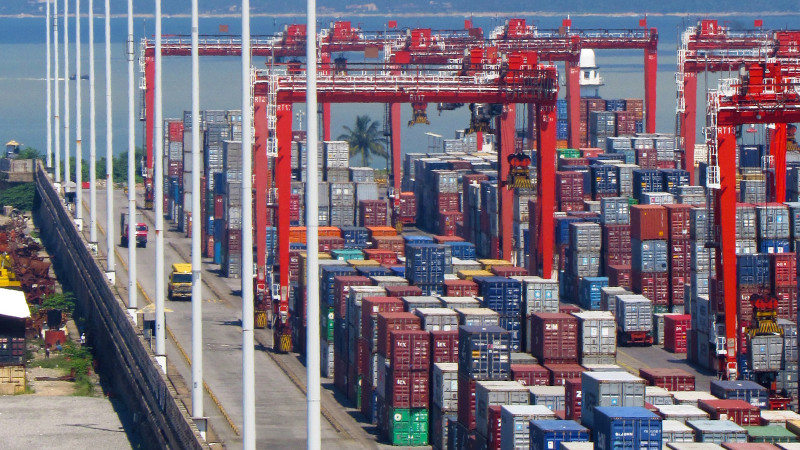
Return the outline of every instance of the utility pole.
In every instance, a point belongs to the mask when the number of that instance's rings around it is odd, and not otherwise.
[[[95,63],[94,22],[94,0],[89,0],[89,46],[90,106],[90,157],[89,161],[90,201],[90,245],[94,245],[94,251],[97,252],[97,203],[96,180],[96,104]],[[107,215],[111,217],[111,210],[109,210]],[[111,235],[111,230],[107,230],[107,234]]]
[[[46,166],[49,171],[52,167],[52,116],[51,67],[51,4],[50,0],[46,0],[46,104],[46,115],[47,119],[46,130],[46,136],[47,140],[46,149]]]
[[[76,191],[75,223],[79,231],[83,230],[82,174],[82,90],[82,86],[81,35],[80,0],[75,0],[75,7],[76,37],[76,135],[76,160],[75,169]]]
[[[165,301],[164,245],[163,224],[163,110],[162,97],[163,93],[162,84],[162,23],[161,0],[155,0],[156,12],[155,78],[155,86],[154,163],[154,185],[155,203],[154,207],[156,248],[155,274],[156,286],[155,306],[156,312],[155,322],[156,328],[156,358],[165,374],[167,369],[166,360],[165,317],[164,305]]]
[[[54,0],[53,6],[54,14],[52,26],[53,27],[54,49],[54,112],[54,128],[55,134],[54,138],[55,144],[55,181],[57,185],[61,183],[61,136],[60,103],[59,44],[58,19],[58,0]]]
[[[127,159],[128,205],[129,218],[128,229],[129,243],[131,236],[135,236],[136,198],[135,169],[136,165],[135,154],[135,96],[134,45],[133,0],[128,0],[127,9],[127,27],[128,37],[126,43],[126,55],[128,63],[128,151]],[[128,310],[135,324],[137,320],[138,299],[137,288],[137,277],[136,246],[128,245]]]
[[[115,261],[114,242],[116,234],[114,224],[114,210],[113,167],[113,138],[112,103],[111,62],[110,7],[110,0],[105,0],[104,8],[105,22],[105,52],[106,114],[106,213],[107,221],[106,225],[107,265],[106,274],[112,284],[115,284]]]

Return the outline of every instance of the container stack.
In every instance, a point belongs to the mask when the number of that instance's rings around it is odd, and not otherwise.
[[[578,320],[573,315],[561,313],[535,313],[529,317],[529,350],[541,364],[558,363],[577,363],[578,357]]]
[[[588,311],[574,314],[578,321],[578,334],[580,353],[579,358],[581,365],[594,364],[612,364],[616,363],[617,334],[615,318],[613,314],[607,311]]]
[[[355,225],[355,184],[348,181],[343,182],[329,182],[330,195],[329,224],[336,227],[351,226]]]
[[[372,424],[377,423],[377,394],[379,361],[378,348],[378,315],[384,313],[398,313],[403,312],[403,304],[400,298],[394,297],[375,296],[362,298],[361,317],[361,340],[360,347],[364,349],[360,364],[363,371],[361,382],[360,408],[363,413]],[[417,324],[409,316],[408,320],[412,327]]]
[[[599,224],[590,222],[569,223],[569,251],[567,255],[568,264],[566,268],[564,282],[566,298],[577,303],[579,299],[579,293],[580,279],[586,277],[598,277],[600,273],[600,264],[602,243],[601,228]],[[596,282],[594,286],[599,286],[601,282]]]
[[[478,286],[483,306],[499,313],[499,325],[510,333],[510,339],[511,351],[516,352],[521,351],[522,347],[521,340],[522,328],[521,324],[522,292],[522,283],[517,280],[499,276],[492,276],[488,277],[474,277],[473,280]]]
[[[422,289],[423,295],[444,295],[444,276],[446,269],[445,262],[446,246],[437,244],[410,244],[406,246],[406,267],[405,272],[408,279],[412,284]]]
[[[653,343],[653,306],[652,301],[642,295],[635,295],[617,295],[615,310],[617,325],[619,333],[619,345],[645,345]]]
[[[683,204],[665,205],[667,216],[669,256],[668,261],[669,277],[669,305],[672,312],[683,313],[684,309],[686,285],[690,281],[692,264],[691,219],[692,206]]]
[[[593,442],[600,448],[645,448],[656,449],[662,447],[662,420],[659,416],[643,407],[598,407],[595,416],[597,423],[596,427],[592,428],[593,434]]]
[[[669,257],[667,212],[663,206],[653,205],[634,205],[631,209],[632,265],[632,288],[635,293],[641,294],[652,302],[655,312],[666,312],[669,306]]]
[[[644,407],[645,380],[626,372],[583,372],[581,376],[582,388],[581,423],[596,432],[603,427],[602,422],[595,424],[595,419],[598,419],[598,414],[594,411],[598,408],[609,407]]]
[[[776,391],[783,396],[794,399],[798,399],[798,336],[796,323],[785,319],[778,319],[778,325],[783,331],[783,352],[781,368],[777,375],[776,386]]]
[[[225,184],[224,218],[226,235],[222,242],[222,269],[228,278],[239,278],[241,274],[242,263],[241,259],[242,231],[242,149],[240,141],[224,141],[223,145]]]
[[[350,179],[349,162],[350,158],[350,150],[348,142],[344,141],[322,141],[324,168],[324,180],[330,183],[344,182],[348,182]]]
[[[616,124],[617,115],[612,111],[591,111],[588,116],[589,120],[589,146],[594,147],[606,148],[606,137],[615,136],[617,131],[617,122]]]
[[[434,363],[431,381],[430,429],[429,433],[431,445],[436,449],[443,450],[448,448],[448,423],[457,423],[458,411],[458,362],[453,363]]]

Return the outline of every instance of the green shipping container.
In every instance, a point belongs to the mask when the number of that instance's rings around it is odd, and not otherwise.
[[[756,443],[768,443],[772,444],[779,443],[786,443],[797,442],[797,436],[782,426],[774,425],[767,426],[746,426],[742,427],[748,432],[748,441]]]
[[[349,260],[363,260],[365,259],[363,251],[356,249],[336,249],[331,251],[331,255],[333,259],[346,261]]]
[[[564,149],[558,149],[558,151],[559,157],[564,158],[580,158],[581,154],[579,150],[577,149],[573,149],[568,148]]]
[[[664,305],[654,305],[653,308],[653,312],[656,313],[669,313],[669,307]]]
[[[410,409],[398,408],[389,408],[388,437],[392,445],[403,446],[428,446],[429,413],[427,409],[419,408]]]
[[[334,311],[334,307],[328,307],[327,309],[321,306],[320,311],[320,330],[322,338],[327,342],[333,342],[334,338],[335,320]]]
[[[628,198],[628,203],[630,206],[639,204],[639,203],[638,199],[631,197]]]

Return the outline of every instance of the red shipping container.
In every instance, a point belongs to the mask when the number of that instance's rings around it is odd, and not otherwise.
[[[602,226],[602,246],[603,252],[610,253],[631,253],[631,242],[630,225],[617,225],[607,224]]]
[[[797,283],[796,255],[793,251],[792,253],[775,253],[769,255],[771,264],[772,280],[772,284],[773,288],[779,286],[791,286]]]
[[[459,211],[459,193],[440,193],[436,192],[437,211]]]
[[[654,169],[658,168],[657,153],[655,149],[636,149],[636,160],[638,165],[643,169]]]
[[[576,305],[568,304],[563,304],[563,303],[559,305],[559,313],[562,314],[570,314],[574,313],[581,312],[581,308]]]
[[[393,265],[398,263],[397,255],[396,253],[388,250],[368,249],[364,249],[363,251],[366,259],[378,261],[380,265],[389,264]]]
[[[578,172],[570,171],[555,171],[556,179],[556,200],[561,203],[566,202],[580,202],[582,207],[582,202],[584,194],[583,185],[583,174]]]
[[[432,363],[458,363],[458,330],[452,330],[450,331],[431,331],[430,334],[431,340],[430,347],[431,349]]]
[[[657,161],[657,168],[660,169],[675,169],[676,167],[676,162],[674,161],[659,161],[661,160]]]
[[[584,205],[583,199],[575,201],[559,201],[559,211],[566,212],[583,211]]]
[[[671,240],[688,240],[691,238],[690,215],[693,208],[691,205],[683,204],[668,204],[664,206],[667,212],[668,232]]]
[[[488,424],[487,448],[490,450],[500,450],[501,448],[501,405],[490,405],[488,408]]]
[[[400,297],[376,296],[374,297],[364,297],[362,300],[362,306],[361,310],[362,316],[361,321],[362,327],[362,331],[361,335],[368,340],[371,349],[373,341],[377,339],[377,320],[374,321],[370,318],[376,318],[379,313],[403,312],[404,305]],[[371,329],[374,323],[375,330]]]
[[[521,276],[527,276],[529,272],[525,268],[514,266],[492,266],[491,272],[498,276],[504,277]]]
[[[388,208],[386,202],[381,200],[360,200],[358,207],[359,219],[361,226],[387,226],[387,214]]]
[[[172,142],[182,142],[183,140],[184,129],[184,125],[182,121],[172,121],[168,123],[168,128],[169,140]]]
[[[676,353],[687,353],[687,340],[688,332],[691,327],[691,316],[686,313],[681,315],[668,315],[664,316],[664,349]],[[673,391],[678,389],[669,389]]]
[[[577,364],[546,364],[544,367],[549,371],[550,377],[550,385],[556,386],[565,385],[565,380],[569,379],[580,378],[582,372],[586,370],[581,366]]]
[[[455,236],[456,232],[456,223],[463,220],[463,215],[460,211],[454,210],[449,211],[440,211],[438,222],[438,230],[439,234],[449,236]]]
[[[436,243],[443,244],[449,242],[464,242],[463,238],[459,236],[449,236],[435,235],[437,236],[433,236],[433,238]]]
[[[572,315],[561,313],[537,313],[530,316],[530,345],[531,353],[542,363],[573,363],[577,361],[578,331],[577,319]]]
[[[542,386],[550,384],[550,372],[544,367],[538,364],[511,364],[510,371],[512,380],[517,381],[526,386]]]
[[[387,356],[391,347],[391,337],[390,333],[394,331],[415,330],[419,330],[421,326],[421,319],[413,313],[403,312],[395,312],[391,313],[379,313],[377,316],[377,322],[378,344],[377,352],[382,355]]]
[[[730,420],[741,426],[757,426],[761,425],[761,420],[760,409],[743,400],[729,400],[725,399],[715,400],[703,399],[698,401],[698,407],[710,415],[711,419],[718,420]]]
[[[470,431],[476,429],[476,420],[475,416],[476,410],[476,380],[470,378],[458,372],[458,394],[457,398],[458,406],[458,422]]]
[[[372,358],[372,354],[370,350],[371,346],[371,341],[364,338],[358,340],[357,346],[358,352],[357,358],[358,364],[358,375],[364,375],[370,373],[370,359]],[[365,378],[372,378],[370,377],[362,377]],[[362,380],[362,385],[364,384]]]
[[[320,236],[318,239],[319,252],[330,253],[331,249],[332,250],[344,249],[344,241],[341,237],[329,236]]]
[[[631,276],[632,270],[630,264],[626,265],[610,265],[606,267],[606,273],[609,278],[609,286],[617,286],[624,287],[627,289],[631,289]]]
[[[227,249],[230,251],[240,251],[242,242],[242,230],[234,230],[228,229],[226,232],[226,241],[223,243],[227,243]]]
[[[796,284],[792,286],[776,286],[774,293],[778,300],[778,309],[777,313],[779,318],[783,318],[795,322],[797,315],[797,298],[798,288]]]
[[[564,383],[565,387],[565,414],[567,419],[580,421],[581,417],[582,393],[582,384],[580,378],[573,378],[571,379],[566,379]]]
[[[691,267],[691,251],[692,241],[688,239],[671,239],[669,245],[669,251],[668,262],[670,271],[689,274]]]
[[[361,276],[336,276],[334,279],[334,293],[335,291],[334,304],[335,316],[338,318],[346,318],[347,297],[348,298],[351,286],[367,286],[372,285],[372,281],[369,278]]]
[[[476,283],[470,280],[444,280],[445,294],[446,296],[461,297],[471,297],[479,295],[478,287]]]
[[[417,286],[410,285],[398,286],[389,285],[384,287],[388,296],[396,297],[415,296],[419,296],[423,295],[422,289]]]
[[[629,252],[609,253],[604,253],[604,262],[606,265],[625,266],[630,266],[632,259],[632,255],[630,251]]]
[[[631,237],[640,240],[660,240],[667,239],[668,234],[666,209],[660,205],[634,205],[630,207]]]
[[[401,192],[399,204],[399,217],[400,221],[406,224],[415,223],[416,220],[417,206],[416,198],[413,192]]]
[[[654,305],[661,306],[668,306],[670,301],[669,288],[669,275],[667,272],[657,273],[639,273],[633,270],[631,278],[633,291],[646,297],[652,301]]]
[[[429,377],[427,371],[406,371],[393,368],[390,370],[391,378],[391,386],[389,395],[387,395],[389,404],[395,408],[428,408],[430,395],[429,386]]]
[[[404,255],[404,239],[400,236],[376,236],[372,238],[373,245],[374,249],[387,250],[394,252],[399,255]]]
[[[431,355],[430,348],[430,337],[427,331],[423,330],[398,330],[390,332],[391,348],[390,362],[393,368],[401,370],[429,370]]]
[[[289,277],[290,281],[297,282],[299,281],[300,257],[302,250],[289,250]]]
[[[670,391],[695,391],[695,376],[679,368],[641,368],[639,372],[639,376],[647,381],[648,385],[661,387]]]
[[[579,151],[580,151],[583,158],[587,158],[596,157],[603,154],[604,153],[604,149],[598,148],[580,148]]]
[[[690,271],[683,271],[685,272],[677,271],[678,272],[673,271],[670,275],[670,305],[685,305],[685,291],[684,286],[690,282]]]

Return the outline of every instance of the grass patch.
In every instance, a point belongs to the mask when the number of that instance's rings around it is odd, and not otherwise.
[[[75,389],[74,396],[94,396],[94,384],[90,377],[84,373],[76,375],[75,384]]]
[[[50,369],[61,369],[63,375],[74,374],[75,378],[75,396],[94,396],[94,384],[88,372],[92,364],[92,357],[89,347],[79,347],[71,341],[65,343],[61,353],[55,354],[51,353],[50,358],[33,361],[28,366]]]

